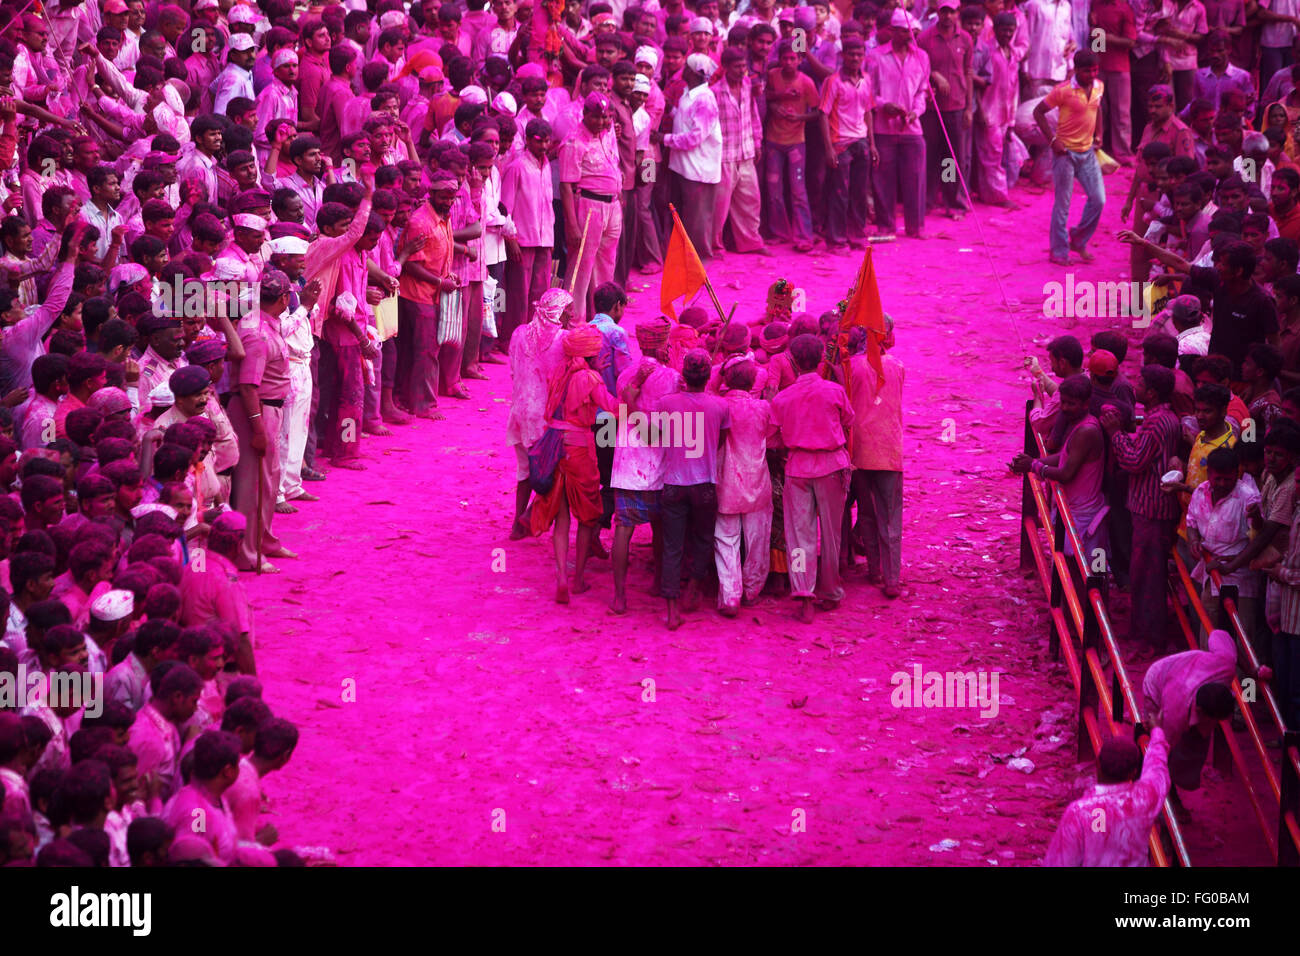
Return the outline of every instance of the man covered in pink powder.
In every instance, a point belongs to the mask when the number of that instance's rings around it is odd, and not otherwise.
[[[1090,791],[1069,805],[1049,845],[1043,864],[1052,867],[1137,867],[1147,865],[1149,832],[1170,789],[1168,761],[1169,747],[1164,731],[1157,727],[1153,730],[1145,758],[1135,742],[1122,738],[1111,738],[1102,747],[1097,758],[1097,782]]]
[[[980,197],[984,202],[1009,208],[1019,208],[1010,198],[1003,156],[1018,105],[1020,52],[1012,45],[1017,23],[1015,16],[1009,13],[1001,13],[993,20],[993,38],[982,41],[975,50],[973,84],[980,107],[974,136],[980,171]]]
[[[844,596],[839,570],[841,525],[852,465],[847,449],[847,437],[855,415],[843,387],[817,374],[825,349],[818,335],[803,334],[794,339],[789,350],[800,377],[772,400],[774,436],[789,450],[783,499],[785,535],[788,546],[792,595],[800,602],[799,619],[808,624],[814,620],[814,590],[821,610],[836,609]]]
[[[770,540],[773,509],[771,479],[766,459],[767,437],[772,421],[771,404],[751,393],[760,369],[747,355],[735,355],[721,366],[722,396],[730,409],[730,424],[719,458],[714,552],[719,581],[718,607],[723,617],[736,617],[740,606],[755,603],[770,571]],[[743,567],[741,561],[741,539],[746,546]]]
[[[573,290],[576,322],[583,323],[589,314],[588,299],[597,286],[613,280],[619,240],[622,229],[621,195],[623,178],[616,141],[613,133],[611,104],[605,93],[589,93],[583,104],[581,122],[564,141],[559,151],[559,184],[569,262],[567,285]]]

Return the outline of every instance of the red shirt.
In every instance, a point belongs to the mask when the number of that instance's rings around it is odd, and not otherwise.
[[[944,112],[962,110],[968,106],[968,80],[972,73],[972,66],[974,45],[969,35],[963,29],[955,28],[950,36],[945,37],[939,32],[937,23],[924,31],[917,40],[917,45],[929,55],[931,71],[941,74],[949,85],[948,93],[936,94],[938,108]]]
[[[1300,242],[1300,203],[1295,203],[1289,212],[1281,216],[1276,213],[1270,204],[1270,214],[1276,223],[1280,237]]]
[[[1136,41],[1137,34],[1135,13],[1127,0],[1112,0],[1105,3],[1093,3],[1091,9],[1092,25],[1110,34]],[[1099,69],[1103,72],[1130,73],[1130,50],[1116,48],[1103,44],[1107,48],[1098,53]]]

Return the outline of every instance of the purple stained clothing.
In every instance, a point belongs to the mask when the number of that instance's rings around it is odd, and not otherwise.
[[[664,452],[664,484],[685,486],[716,483],[718,478],[717,461],[721,432],[730,427],[731,417],[729,404],[718,396],[703,392],[682,392],[669,393],[657,402],[652,411],[650,424],[652,429],[657,429],[657,439]]]

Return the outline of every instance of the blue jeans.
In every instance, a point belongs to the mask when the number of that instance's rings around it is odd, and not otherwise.
[[[1105,201],[1105,189],[1101,170],[1094,150],[1081,152],[1068,151],[1053,158],[1053,175],[1055,190],[1055,200],[1051,216],[1050,234],[1053,257],[1067,258],[1070,246],[1085,247],[1097,228]],[[1067,228],[1074,183],[1077,178],[1087,198],[1079,224],[1070,235]]]
[[[812,241],[812,220],[805,179],[806,147],[804,143],[785,146],[764,142],[766,162],[765,176],[770,230],[778,239],[808,242]],[[791,205],[788,210],[785,200],[785,183],[788,178]]]

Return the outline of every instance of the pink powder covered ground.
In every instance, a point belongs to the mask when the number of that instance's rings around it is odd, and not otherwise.
[[[649,598],[649,529],[634,539],[627,617],[606,614],[612,587],[609,561],[590,563],[591,591],[556,606],[550,536],[509,543],[515,464],[504,438],[511,384],[506,366],[488,366],[490,381],[469,383],[472,401],[441,400],[449,420],[396,429],[392,438],[364,439],[368,472],[331,471],[328,482],[308,486],[324,498],[276,521],[277,533],[303,557],[279,562],[283,575],[244,578],[256,608],[259,668],[269,704],[303,731],[293,762],[265,783],[282,840],[291,845],[328,845],[343,865],[448,864],[815,864],[1026,865],[1039,860],[1061,813],[1090,770],[1075,761],[1073,690],[1063,667],[1049,660],[1043,594],[1017,570],[1020,480],[1005,469],[1021,440],[1026,381],[1016,329],[1006,313],[975,223],[930,218],[928,242],[904,240],[875,247],[882,301],[898,323],[897,355],[906,366],[903,597],[890,602],[857,571],[842,609],[801,626],[788,599],[767,599],[730,622],[706,606],[674,634],[664,629],[662,600]],[[1111,321],[1042,318],[1043,283],[1064,278],[1046,259],[1050,194],[1020,194],[1027,208],[1011,213],[978,207],[1028,350],[1046,364],[1041,344],[1065,330],[1082,339]],[[846,294],[860,260],[853,256],[729,256],[708,270],[726,309],[738,300],[741,319],[760,314],[768,285],[782,275],[805,292],[808,312],[820,313]],[[1188,831],[1199,862],[1263,862],[1261,837],[1236,786],[1211,784],[1186,802],[1201,823]],[[918,663],[927,671],[999,670],[1000,712],[987,720],[975,709],[897,709],[890,705],[891,676]],[[1110,198],[1092,265],[1074,267],[1076,278],[1110,282],[1127,271],[1127,249],[1113,240],[1127,175],[1107,177]],[[633,276],[625,327],[658,310],[658,279]],[[1017,754],[1034,763],[1029,774],[1005,766]],[[344,702],[344,681],[355,681],[355,702]]]

